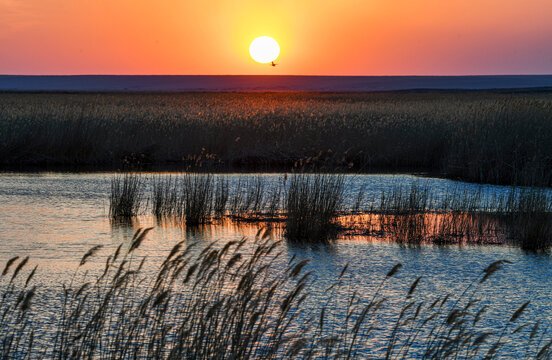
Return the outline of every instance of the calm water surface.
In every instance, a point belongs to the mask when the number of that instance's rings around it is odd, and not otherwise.
[[[101,245],[105,247],[89,266],[97,265],[122,242],[127,241],[138,227],[155,226],[140,250],[140,255],[147,255],[153,268],[158,260],[164,258],[175,243],[181,240],[207,242],[216,240],[223,241],[255,236],[258,227],[251,225],[208,226],[200,231],[192,231],[180,226],[158,224],[146,212],[132,225],[112,224],[107,217],[110,182],[113,174],[0,174],[0,261],[4,262],[15,255],[31,256],[31,263],[39,265],[41,284],[53,290],[69,280],[83,254],[94,245]],[[330,246],[305,246],[285,245],[286,257],[310,258],[309,270],[314,270],[316,279],[314,293],[320,297],[345,265],[349,264],[350,285],[361,294],[370,294],[390,268],[398,262],[405,265],[387,290],[389,297],[403,298],[412,280],[423,274],[419,295],[431,298],[450,291],[459,291],[479,275],[488,264],[501,258],[513,261],[488,282],[481,290],[481,298],[493,305],[489,313],[489,327],[507,317],[525,300],[532,300],[527,317],[549,321],[552,310],[552,257],[526,254],[515,248],[504,246],[456,246],[446,247],[426,246],[410,248],[387,242],[371,242],[361,238],[339,240]],[[490,194],[505,192],[505,187],[456,183],[441,179],[422,179],[405,175],[356,175],[347,177],[348,189],[347,206],[352,206],[359,189],[363,186],[366,194],[363,206],[368,207],[378,202],[382,191],[398,184],[423,181],[437,197],[450,185],[470,191],[484,191]],[[279,184],[283,179],[281,175],[262,175],[271,186]],[[235,187],[238,178],[245,175],[229,175],[232,191]]]

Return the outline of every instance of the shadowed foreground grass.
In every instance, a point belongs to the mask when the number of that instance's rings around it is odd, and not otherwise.
[[[51,169],[88,167],[104,169],[116,169],[124,167],[182,170],[191,169],[211,169],[287,170],[294,168],[367,172],[380,171],[422,171],[475,182],[527,185],[552,185],[552,94],[545,92],[522,93],[475,92],[429,93],[278,93],[171,93],[148,94],[113,93],[38,93],[0,93],[0,167],[22,169],[37,166]]]
[[[502,321],[491,328],[485,325],[486,307],[478,298],[479,288],[508,262],[501,259],[489,265],[459,293],[442,294],[428,300],[417,295],[416,289],[422,278],[404,286],[404,298],[397,303],[390,305],[386,290],[390,281],[403,265],[398,264],[381,276],[381,281],[372,294],[359,294],[352,290],[346,266],[335,278],[335,282],[316,301],[310,290],[316,275],[306,270],[307,260],[288,260],[283,254],[281,243],[271,240],[268,232],[260,232],[257,239],[205,244],[178,242],[154,274],[144,270],[144,260],[134,255],[150,229],[137,230],[132,240],[107,257],[104,266],[86,277],[88,262],[102,247],[94,247],[83,256],[71,282],[42,296],[41,285],[36,283],[35,270],[27,269],[28,259],[13,258],[5,266],[1,277],[0,324],[0,353],[2,358],[109,359],[250,359],[300,358],[305,359],[344,359],[363,358],[394,359],[426,358],[437,359],[491,359],[505,356],[550,359],[550,334],[542,319],[527,319],[525,312],[530,303],[525,303],[505,314]],[[48,324],[43,322],[42,301],[57,301],[59,306]]]

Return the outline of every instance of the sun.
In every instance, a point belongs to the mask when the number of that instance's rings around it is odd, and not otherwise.
[[[251,57],[256,61],[260,63],[269,63],[273,61],[278,57],[280,52],[280,48],[277,42],[272,37],[266,36],[262,36],[253,40],[250,45],[249,50]]]

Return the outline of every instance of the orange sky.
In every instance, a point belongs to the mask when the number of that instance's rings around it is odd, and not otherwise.
[[[0,74],[293,74],[316,75],[422,75],[487,74],[552,74],[552,0],[279,0],[273,1],[227,0],[0,0]],[[273,36],[282,47],[277,67],[255,63],[247,51],[252,39],[264,35]]]

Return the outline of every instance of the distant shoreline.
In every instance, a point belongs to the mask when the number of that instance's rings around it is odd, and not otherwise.
[[[18,91],[121,92],[254,92],[273,91],[284,92],[289,91],[312,92],[389,92],[414,91],[418,92],[441,91],[508,90],[539,91],[552,89],[552,75],[435,76],[308,76],[286,75],[222,75],[218,76],[204,75],[71,75],[49,76],[21,75],[0,75],[0,91]]]
[[[180,94],[215,94],[219,93],[238,94],[248,94],[255,93],[257,94],[268,93],[310,94],[314,95],[333,94],[345,95],[350,94],[383,94],[428,94],[432,93],[437,94],[458,94],[479,93],[512,94],[547,94],[552,93],[552,86],[548,87],[503,88],[475,89],[429,89],[425,88],[417,89],[393,90],[355,91],[351,90],[345,91],[323,91],[301,90],[146,90],[142,91],[122,90],[4,90],[0,89],[0,94],[37,94],[82,95],[107,94],[120,94],[153,95],[157,94],[161,95]]]

